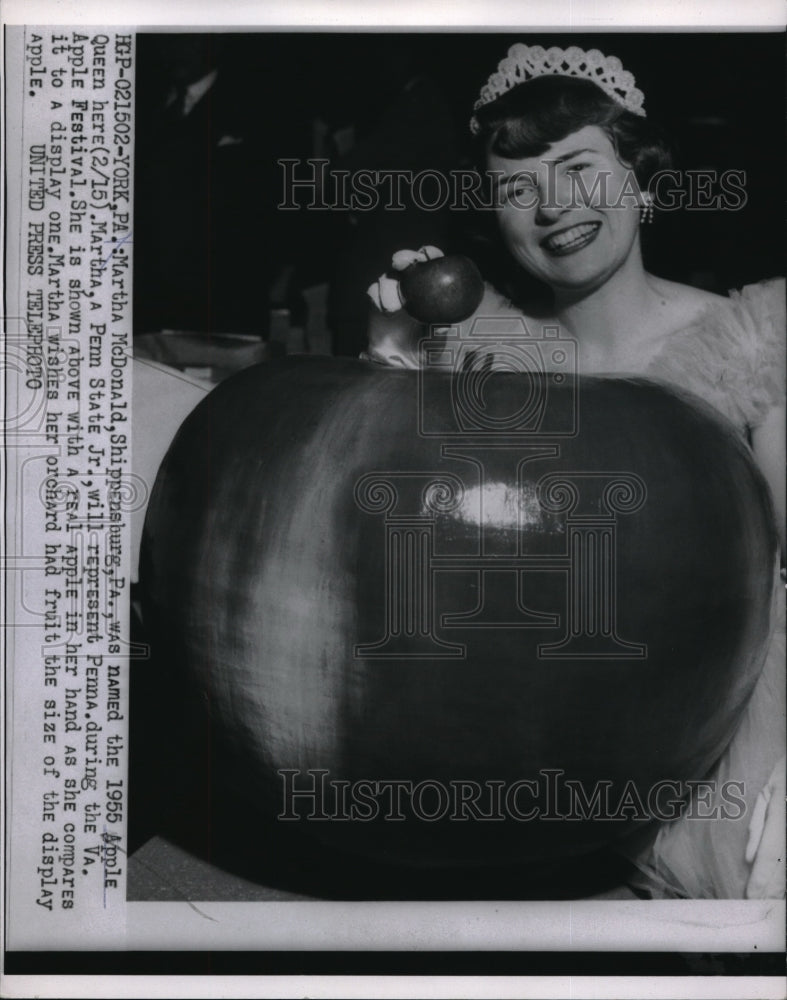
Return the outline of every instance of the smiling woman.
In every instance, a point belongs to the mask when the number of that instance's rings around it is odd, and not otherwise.
[[[698,395],[730,421],[753,455],[770,486],[779,532],[784,524],[784,282],[769,280],[724,297],[661,278],[645,270],[641,246],[642,224],[653,220],[655,180],[669,165],[668,142],[645,115],[643,95],[618,60],[596,51],[514,45],[480,94],[471,123],[480,158],[497,190],[496,211],[500,238],[529,288],[534,278],[547,294],[514,303],[490,286],[474,316],[425,341],[427,331],[403,313],[395,274],[413,261],[441,254],[433,247],[395,255],[392,274],[384,275],[368,290],[373,303],[367,357],[378,363],[416,368],[460,359],[484,377],[495,370],[510,370],[517,338],[548,346],[551,337],[576,345],[575,375],[640,376]],[[771,623],[772,640],[762,675],[729,747],[708,776],[718,794],[732,781],[745,788],[747,824],[679,821],[663,825],[654,843],[630,856],[640,873],[635,885],[642,895],[676,897],[782,896],[783,888],[784,643],[778,595]],[[561,376],[564,351],[527,348],[521,373],[531,375],[534,357],[543,371]],[[434,349],[442,333],[447,351]]]
[[[591,290],[606,282],[623,266],[635,267],[641,209],[646,205],[646,196],[641,193],[630,168],[622,163],[610,137],[599,126],[589,125],[549,145],[548,154],[518,157],[503,156],[490,149],[488,160],[490,169],[502,173],[506,192],[499,211],[500,231],[513,257],[532,275],[561,291]],[[579,254],[592,245],[592,250]]]

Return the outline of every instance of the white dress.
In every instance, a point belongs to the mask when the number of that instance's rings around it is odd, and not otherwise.
[[[709,778],[715,779],[716,796],[725,781],[743,782],[746,811],[739,819],[680,819],[662,825],[652,845],[628,856],[638,869],[630,884],[638,893],[654,898],[744,898],[751,869],[745,858],[749,827],[757,797],[785,752],[785,643],[784,588],[776,568],[771,621],[772,633],[764,668],[734,738]],[[750,285],[708,306],[691,326],[671,335],[646,371],[646,375],[690,390],[728,417],[748,440],[773,406],[785,403],[785,283],[781,278]]]

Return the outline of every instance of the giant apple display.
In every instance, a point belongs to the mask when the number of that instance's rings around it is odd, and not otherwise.
[[[161,662],[181,674],[209,708],[215,732],[242,763],[237,772],[216,776],[277,816],[297,811],[299,828],[345,850],[402,863],[436,865],[531,861],[580,854],[617,840],[648,822],[639,807],[680,799],[680,783],[705,776],[729,742],[761,669],[767,633],[775,539],[767,490],[735,431],[701,403],[645,381],[489,372],[476,385],[444,372],[394,370],[352,360],[297,358],[245,370],[217,387],[184,422],[160,470],[147,515],[141,570],[145,619]],[[285,801],[288,791],[319,788],[322,794]]]

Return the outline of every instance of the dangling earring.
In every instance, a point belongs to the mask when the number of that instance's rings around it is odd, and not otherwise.
[[[645,202],[641,208],[641,214],[640,223],[642,224],[646,222],[652,223],[654,216],[654,203],[652,197],[648,195],[645,199]]]

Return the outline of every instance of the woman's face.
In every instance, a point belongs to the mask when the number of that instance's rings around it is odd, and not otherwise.
[[[496,172],[498,219],[503,238],[515,259],[530,273],[556,289],[590,291],[604,284],[628,259],[634,247],[638,248],[641,196],[633,171],[621,163],[607,134],[598,126],[586,126],[549,146],[542,156],[519,159],[508,159],[489,152],[488,169]]]

